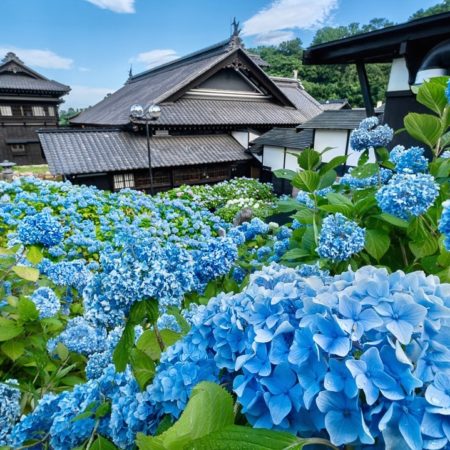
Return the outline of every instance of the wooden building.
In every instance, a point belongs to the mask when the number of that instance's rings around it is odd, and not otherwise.
[[[374,107],[370,92],[370,88],[366,73],[365,65],[375,63],[391,63],[391,70],[386,95],[386,102],[384,110],[384,121],[396,130],[403,128],[403,118],[409,112],[429,112],[415,100],[415,89],[425,80],[435,76],[450,75],[450,12],[447,12],[418,19],[401,24],[313,46],[304,51],[303,63],[308,65],[341,64],[355,64],[357,68],[366,110],[368,116],[374,115]],[[419,144],[405,133],[395,134],[392,145],[416,145]]]
[[[259,58],[246,52],[236,30],[227,40],[171,62],[130,77],[123,87],[94,106],[84,111],[72,120],[70,130],[40,130],[39,137],[52,173],[62,175],[75,183],[92,184],[104,189],[114,190],[127,187],[145,190],[149,187],[148,162],[144,123],[130,119],[130,107],[137,103],[142,105],[159,104],[162,116],[152,126],[153,135],[151,142],[155,191],[164,190],[182,184],[210,183],[238,176],[259,176],[261,165],[248,151],[249,141],[275,127],[295,127],[322,112],[321,105],[310,96],[295,79],[272,79],[262,70],[266,63]]]
[[[62,102],[61,97],[69,92],[70,88],[60,83],[46,78],[28,67],[13,53],[8,53],[0,64],[0,160],[2,161],[6,159],[20,165],[37,164],[44,164],[45,160],[41,148],[36,130],[48,127],[55,128],[58,124],[58,105]]]

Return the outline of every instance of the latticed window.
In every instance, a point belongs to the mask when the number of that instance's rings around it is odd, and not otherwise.
[[[11,106],[4,105],[0,105],[0,115],[3,116],[12,116],[12,110]]]
[[[48,109],[48,115],[52,117],[56,116],[55,115],[55,108],[53,106],[49,106]]]
[[[116,190],[124,188],[131,188],[135,187],[135,183],[134,174],[132,173],[125,173],[123,174],[115,174],[113,180],[114,189]]]
[[[40,106],[32,106],[32,110],[33,116],[45,116],[45,112],[44,107]]]
[[[11,152],[14,154],[25,154],[26,152],[26,148],[24,144],[14,144],[9,148],[11,148]]]

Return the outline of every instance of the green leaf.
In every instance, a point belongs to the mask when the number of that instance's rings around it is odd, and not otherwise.
[[[111,410],[111,404],[108,402],[102,402],[98,407],[95,412],[95,418],[99,419],[100,418],[105,417]]]
[[[319,174],[322,175],[326,173],[328,171],[340,166],[346,162],[348,157],[348,155],[340,155],[333,158],[328,162],[322,165],[322,166],[319,171]]]
[[[365,149],[367,150],[362,151],[358,159],[357,166],[362,166],[364,165],[368,162],[369,158],[369,150]]]
[[[14,338],[23,332],[23,327],[19,326],[15,321],[0,317],[0,341],[8,341]]]
[[[293,248],[295,249],[288,250],[282,257],[283,260],[293,260],[300,259],[304,257],[310,256],[310,253],[304,249],[300,248]]]
[[[365,248],[368,253],[374,258],[378,261],[381,259],[388,250],[390,246],[390,238],[388,234],[383,231],[375,229],[366,229],[366,235]]]
[[[428,237],[429,233],[429,232],[425,226],[422,219],[419,217],[413,217],[410,222],[407,231],[407,235],[414,241],[419,241],[424,240]]]
[[[61,342],[59,342],[56,347],[56,353],[61,360],[64,361],[68,358],[69,354],[69,351],[67,347]]]
[[[274,171],[273,172],[277,178],[283,179],[292,180],[297,173],[297,172],[292,170],[286,169],[278,169]]]
[[[156,299],[145,299],[134,303],[130,311],[129,315],[128,322],[134,325],[138,325],[142,323],[146,318],[152,324],[156,322],[158,318],[158,303]]]
[[[137,342],[136,347],[143,352],[149,356],[152,360],[156,361],[160,359],[161,354],[161,350],[159,345],[155,334],[153,330],[146,330],[140,337]]]
[[[326,172],[325,173],[320,175],[320,179],[318,187],[318,189],[323,189],[333,185],[335,183],[337,176],[337,174],[335,170],[331,169]]]
[[[170,428],[159,436],[146,436],[138,433],[136,442],[140,450],[162,449],[173,450],[179,450],[185,448],[194,448],[189,444],[198,439],[204,437],[216,431],[221,430],[234,423],[233,402],[231,395],[218,385],[210,382],[200,382],[193,390],[189,401],[179,420]]]
[[[300,222],[304,224],[309,224],[313,223],[314,215],[314,211],[306,207],[304,207],[300,209],[299,210],[293,217],[294,218]]]
[[[39,276],[39,270],[38,270],[34,268],[20,265],[15,265],[12,269],[19,277],[28,281],[36,282],[38,280]]]
[[[114,351],[113,356],[113,361],[118,372],[122,372],[124,371],[129,360],[131,350],[134,344],[134,338],[135,334],[134,330],[134,326],[131,322],[127,322],[122,335]]]
[[[39,313],[33,301],[25,297],[20,297],[17,306],[18,311],[20,320],[23,322],[33,321],[39,319]]]
[[[298,156],[298,163],[301,168],[305,170],[311,170],[315,168],[320,162],[321,158],[320,154],[316,151],[310,148],[303,150]]]
[[[408,222],[395,216],[391,215],[387,213],[383,213],[377,216],[379,218],[386,222],[401,228],[408,228],[409,224]]]
[[[25,346],[23,341],[14,339],[3,343],[1,347],[2,351],[13,361],[15,361],[23,355],[25,351]]]
[[[180,326],[183,335],[189,332],[190,328],[190,325],[182,315],[177,307],[169,307],[168,309],[168,313],[174,315],[177,320],[177,322]]]
[[[322,205],[318,207],[319,209],[327,212],[336,213],[340,213],[346,216],[347,217],[351,217],[353,210],[353,208],[347,205],[339,204],[341,205],[331,204],[325,204],[327,205]]]
[[[153,379],[155,372],[155,364],[151,358],[147,354],[140,350],[134,347],[131,352],[130,357],[131,367],[134,375],[142,391],[146,387],[149,382]]]
[[[312,193],[318,188],[320,180],[320,175],[316,172],[307,170],[297,173],[296,175],[292,180],[292,185],[297,188],[308,192]]]
[[[442,127],[440,119],[434,116],[428,114],[408,113],[404,119],[404,124],[407,131],[413,138],[427,145],[431,148],[435,146],[442,132]]]
[[[299,207],[299,202],[294,199],[289,199],[287,200],[283,200],[278,202],[276,206],[277,211],[280,212],[290,212],[298,209]]]
[[[377,202],[374,195],[372,194],[368,194],[359,200],[355,202],[354,209],[356,213],[360,216],[362,216],[368,211],[372,208],[377,206]]]
[[[382,147],[378,147],[380,148],[376,148],[376,153],[380,161],[385,162],[389,160],[390,155],[389,151],[386,148]]]
[[[118,450],[118,449],[112,442],[105,438],[100,435],[97,436],[97,437],[90,447],[90,450]]]
[[[434,237],[430,236],[426,239],[421,241],[409,242],[409,248],[416,258],[421,258],[432,255],[438,250],[438,240]]]
[[[39,247],[35,246],[31,246],[28,250],[26,257],[33,264],[39,264],[43,258],[43,255]]]
[[[164,329],[160,331],[160,335],[166,347],[170,346],[177,342],[181,337],[181,334],[171,330],[165,329]]]
[[[356,178],[361,179],[370,177],[374,175],[378,172],[379,168],[378,164],[374,163],[369,163],[353,168],[351,172],[351,175]]]
[[[441,115],[447,103],[447,100],[445,94],[445,87],[438,83],[428,82],[424,82],[419,88],[416,98],[417,101],[425,106],[439,115]]]
[[[351,208],[353,208],[353,206],[352,202],[349,198],[344,195],[338,193],[334,193],[332,192],[327,194],[327,198],[331,205],[345,205]]]
[[[221,430],[220,430],[202,438],[195,440],[190,448],[194,448],[197,450],[284,450],[299,450],[303,449],[305,445],[317,443],[327,444],[333,448],[326,440],[307,439],[299,438],[294,435],[285,432],[263,429],[252,428],[247,426],[231,425]]]

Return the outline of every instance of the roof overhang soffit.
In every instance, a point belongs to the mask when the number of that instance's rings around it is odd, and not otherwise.
[[[240,71],[244,71],[247,77],[251,77],[252,81],[256,81],[258,85],[263,87],[276,101],[282,105],[295,108],[295,106],[280,89],[270,78],[242,49],[238,48],[228,54],[225,58],[221,60],[201,74],[193,79],[171,95],[164,99],[164,102],[174,102],[181,98],[187,91],[196,87],[218,72],[222,69],[232,67],[236,70]]]

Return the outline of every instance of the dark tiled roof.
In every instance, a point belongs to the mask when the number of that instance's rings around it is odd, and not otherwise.
[[[308,129],[299,132],[294,128],[274,128],[258,137],[251,142],[250,152],[255,153],[261,153],[263,145],[267,145],[297,149],[304,149],[312,146],[313,142],[313,131]]]
[[[70,91],[70,87],[49,79],[29,68],[14,53],[9,52],[5,57],[0,64],[0,91],[7,91],[49,92],[62,95]]]
[[[325,110],[334,110],[347,109],[351,109],[351,107],[347,99],[331,99],[333,100],[328,100],[324,102],[321,102],[322,109]]]
[[[256,54],[248,53],[247,51],[248,56],[259,66],[262,67],[268,67],[271,65],[263,59],[260,55]]]
[[[270,77],[274,82],[304,116],[304,121],[311,119],[319,114],[323,111],[322,105],[309,94],[307,92],[301,85],[298,80],[294,79],[277,77]]]
[[[365,109],[342,109],[340,110],[335,110],[325,111],[314,118],[298,126],[297,129],[353,129],[357,127],[361,121],[367,117]]]
[[[51,173],[68,175],[75,174],[120,171],[148,168],[148,160],[145,136],[114,129],[108,130],[47,130],[43,129],[38,132],[40,141],[47,159]],[[153,168],[238,161],[252,158],[237,141],[229,135],[192,135],[190,136],[153,136],[151,143]]]
[[[170,104],[166,104],[162,106],[162,114],[157,123],[163,125],[201,125],[205,124],[224,125],[243,125],[247,124],[256,125],[262,124],[285,125],[287,124],[294,125],[304,122],[307,118],[302,112],[295,109],[278,105],[268,101],[259,101],[212,99],[188,99],[186,98]]]
[[[61,93],[66,93],[70,91],[70,87],[52,80],[40,79],[36,79],[23,74],[16,74],[5,72],[0,73],[0,91],[7,90],[32,91],[50,92]]]

